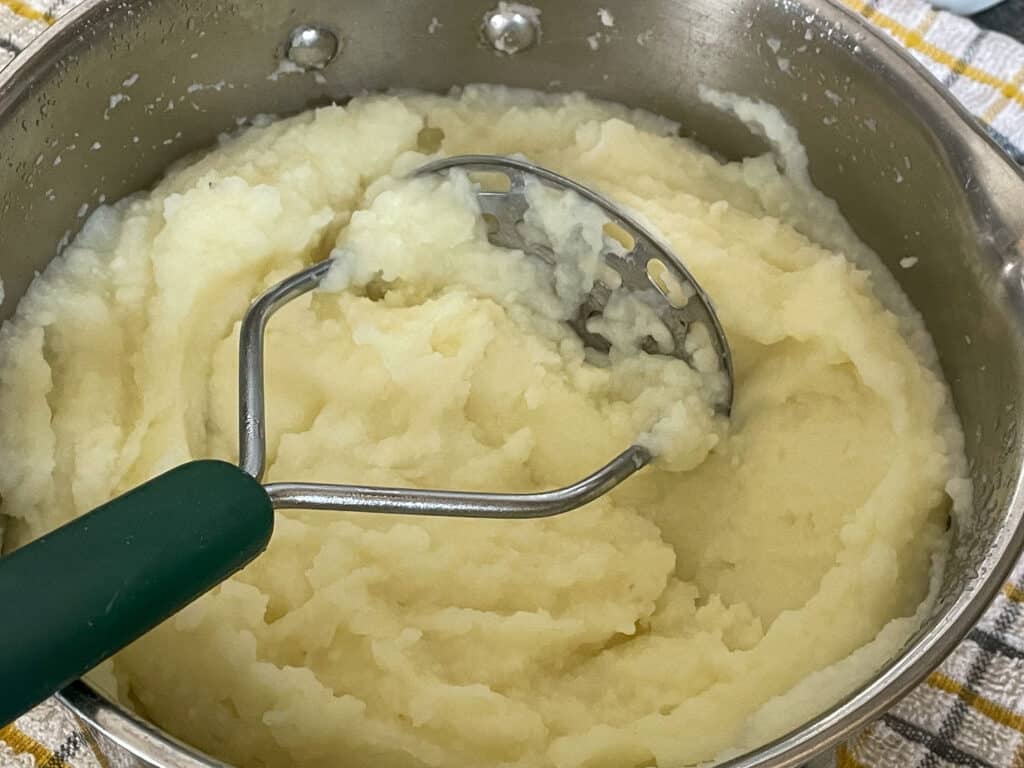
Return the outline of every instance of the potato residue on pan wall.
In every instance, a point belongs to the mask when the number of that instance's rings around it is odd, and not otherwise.
[[[24,541],[189,457],[235,457],[237,325],[249,301],[265,287],[338,246],[352,256],[329,288],[289,305],[272,320],[267,342],[270,478],[502,490],[552,487],[591,472],[627,445],[686,380],[661,380],[657,362],[592,365],[571,331],[538,315],[530,283],[492,252],[452,181],[396,182],[431,153],[518,153],[595,188],[634,211],[662,233],[714,300],[734,351],[737,393],[727,426],[692,401],[679,460],[646,469],[608,497],[558,519],[513,522],[282,512],[267,554],[115,658],[113,670],[120,696],[167,730],[225,760],[247,766],[396,766],[614,766],[691,764],[762,743],[832,704],[899,649],[927,609],[929,587],[947,549],[948,482],[963,482],[962,443],[945,386],[931,369],[917,316],[885,310],[874,294],[875,276],[845,257],[859,249],[832,208],[778,172],[771,156],[723,165],[660,119],[583,99],[474,88],[453,97],[369,97],[243,132],[206,156],[169,174],[152,192],[98,210],[66,253],[33,286],[0,334],[0,491],[16,537]],[[830,250],[797,230],[809,210],[818,232],[836,233]]]

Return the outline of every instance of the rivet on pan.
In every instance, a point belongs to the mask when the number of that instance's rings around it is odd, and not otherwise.
[[[338,52],[340,45],[338,36],[329,30],[322,27],[304,24],[296,27],[290,32],[286,56],[291,62],[304,69],[323,69],[334,59]]]
[[[497,8],[485,14],[482,32],[485,41],[500,53],[513,54],[526,50],[536,44],[540,37],[541,30],[538,10],[530,6],[501,2]]]

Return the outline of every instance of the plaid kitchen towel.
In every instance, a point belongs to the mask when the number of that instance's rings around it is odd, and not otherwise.
[[[986,615],[960,647],[921,687],[832,755],[814,764],[834,768],[946,768],[953,765],[974,768],[1024,768],[1024,561]],[[981,30],[970,21],[938,11],[919,0],[843,0],[850,8],[887,33],[906,49],[967,107],[1016,160],[1024,163],[1024,47],[1005,36]],[[0,768],[98,768],[107,764],[88,735],[52,700],[0,730]],[[73,0],[0,0],[0,68],[9,61],[37,35],[77,1]]]
[[[849,7],[883,30],[905,48],[974,115],[1015,160],[1024,164],[1024,46],[1007,36],[981,29],[969,20],[937,10],[919,0],[841,0]]]

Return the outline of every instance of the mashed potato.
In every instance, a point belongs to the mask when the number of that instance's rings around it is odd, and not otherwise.
[[[654,117],[583,99],[471,88],[455,97],[372,97],[244,131],[202,158],[174,170],[153,191],[97,211],[63,257],[37,279],[0,335],[0,487],[15,542],[29,539],[172,466],[194,457],[236,457],[236,352],[239,321],[252,297],[274,282],[333,251],[339,258],[324,289],[290,304],[271,321],[267,341],[269,479],[501,490],[541,489],[572,481],[607,461],[663,415],[675,414],[671,456],[586,508],[549,520],[514,522],[281,511],[268,553],[116,657],[112,666],[120,696],[164,728],[225,760],[248,766],[370,766],[675,766],[706,761],[762,743],[838,700],[901,646],[917,625],[947,544],[948,482],[963,470],[961,442],[944,384],[933,371],[917,317],[885,309],[874,293],[877,282],[834,209],[777,170],[771,156],[724,165]],[[534,261],[489,247],[459,178],[408,183],[399,177],[434,153],[518,153],[594,187],[635,211],[660,231],[714,299],[734,351],[737,390],[729,423],[713,415],[701,377],[677,360],[638,353],[626,340],[599,366],[560,320],[559,292],[536,277]]]

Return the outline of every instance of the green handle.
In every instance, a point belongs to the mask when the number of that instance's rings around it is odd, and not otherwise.
[[[0,634],[0,726],[11,721],[121,649],[245,565],[267,547],[274,519],[271,501],[260,484],[236,466],[218,461],[195,461],[172,470],[0,559],[0,609],[6,617],[4,630]]]

